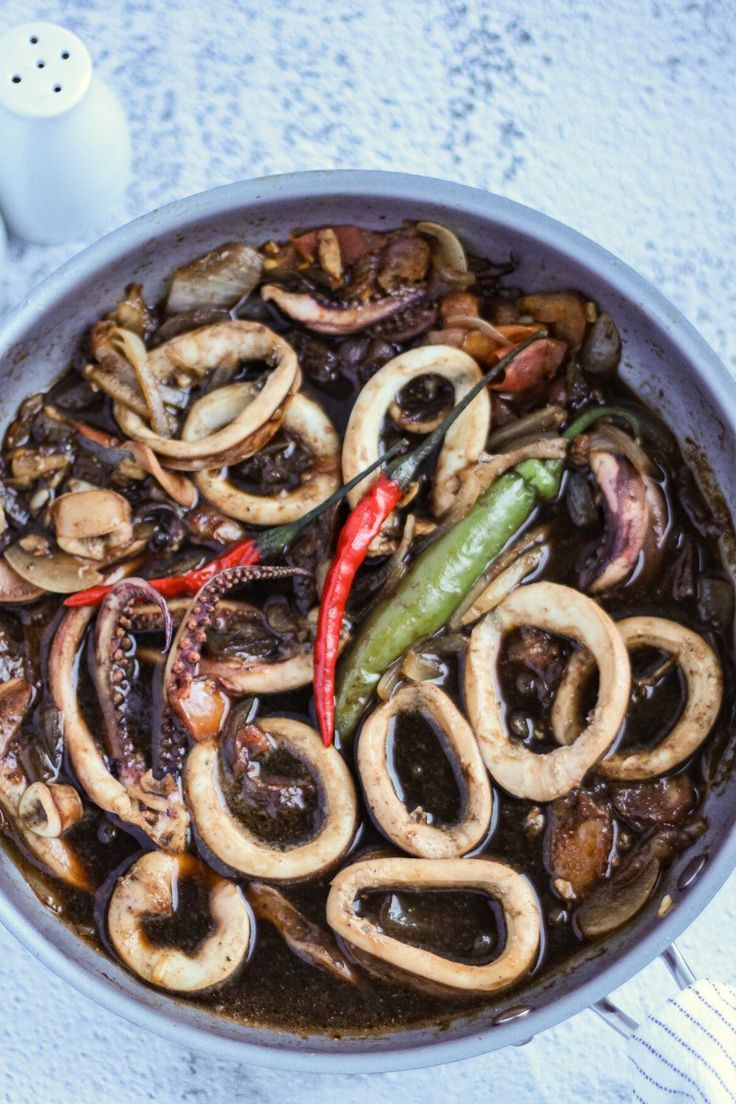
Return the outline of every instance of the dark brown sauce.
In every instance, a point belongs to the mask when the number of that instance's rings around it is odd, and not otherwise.
[[[150,945],[160,947],[175,946],[186,954],[192,955],[197,951],[203,940],[211,934],[214,928],[209,906],[209,888],[204,879],[193,874],[186,876],[179,876],[176,880],[176,894],[171,915],[165,916],[149,916],[144,918],[141,924],[142,934]]]
[[[408,891],[375,891],[361,895],[356,902],[356,912],[370,921],[382,932],[388,936],[459,963],[479,966],[488,964],[496,958],[504,946],[505,934],[502,912],[498,903],[479,893],[448,891]]]
[[[384,1031],[410,1025],[445,1022],[464,1009],[492,1008],[492,1002],[474,1000],[448,1006],[445,1002],[368,976],[355,989],[300,961],[268,923],[258,923],[254,952],[244,971],[215,992],[190,998],[190,1002],[247,1023],[338,1035],[355,1031]],[[722,748],[732,736],[734,693],[731,624],[702,603],[702,579],[726,580],[717,538],[722,526],[693,489],[690,471],[666,429],[647,413],[653,432],[646,433],[645,448],[660,468],[671,521],[668,555],[654,580],[633,579],[600,600],[615,618],[647,612],[679,620],[698,632],[718,651],[725,669],[726,699],[715,731],[702,750],[685,766],[702,800],[712,769],[713,747]],[[2,834],[2,842],[46,905],[93,946],[110,954],[104,927],[105,907],[117,872],[139,854],[142,842],[133,831],[86,805],[86,816],[69,837],[100,889],[96,898],[59,884],[39,872],[10,831]],[[422,894],[419,907],[409,893],[372,894],[361,906],[416,945],[437,949],[462,961],[489,961],[502,950],[504,935],[497,908],[475,894],[444,894],[432,919],[432,901]],[[412,344],[362,336],[332,339],[307,336],[253,298],[240,313],[266,322],[293,342],[305,371],[304,392],[318,400],[342,433],[359,387],[376,368]],[[526,874],[536,888],[546,923],[537,977],[550,977],[581,948],[567,906],[552,889],[544,855],[544,833],[529,828],[537,811],[531,802],[496,793],[495,825],[478,853],[505,860]],[[31,777],[75,781],[58,741],[58,725],[43,668],[48,649],[47,623],[57,605],[53,599],[28,607],[6,607],[0,616],[0,675],[8,678],[17,667],[16,644],[22,639],[40,693],[22,739]],[[399,722],[394,737],[393,772],[408,801],[428,807],[439,822],[450,823],[458,817],[463,794],[440,742],[427,724]],[[576,528],[567,507],[567,475],[557,502],[538,511],[530,523],[550,525],[552,552],[542,577],[574,587],[582,561],[600,536],[601,525]],[[200,878],[181,879],[178,908],[170,918],[148,918],[144,929],[149,940],[194,949],[210,929],[205,886]],[[683,698],[679,675],[669,672],[653,683],[634,705],[622,742],[655,742],[678,714]],[[233,474],[242,487],[260,494],[291,485],[302,459],[283,433],[274,438],[270,463],[238,465]],[[53,387],[52,399],[110,433],[118,432],[108,399],[96,396],[71,376]],[[524,739],[525,717],[545,727],[548,702],[518,689],[519,670],[502,667],[508,714],[518,713],[518,737]],[[309,688],[261,700],[262,713],[285,715],[315,723]],[[323,925],[328,881],[289,887],[284,892],[311,920]],[[147,746],[152,671],[142,664],[132,703],[137,743]],[[74,475],[105,486],[109,472],[93,455],[79,448],[73,464]],[[371,575],[380,575],[382,564],[362,568],[355,592],[363,596],[351,615],[356,623],[369,608]],[[84,712],[93,731],[100,732],[100,716],[85,664],[80,666]],[[599,398],[641,409],[637,399],[618,381],[596,386]],[[143,572],[165,574],[168,563],[187,556],[200,563],[207,550],[186,543],[171,561],[157,555]],[[462,708],[459,662],[450,656],[441,683]],[[497,285],[492,266],[484,277],[485,307],[519,293]],[[387,847],[367,817],[358,834],[356,848]],[[293,597],[289,584],[251,587],[246,597],[257,605],[274,592]],[[135,509],[149,500],[148,480],[124,489]],[[314,826],[314,809],[308,818],[275,832],[291,839]],[[429,921],[422,936],[411,930],[411,914],[419,909]],[[237,794],[230,789],[227,800],[246,820],[253,812],[239,808]],[[412,413],[418,397],[406,389],[401,404]],[[282,773],[299,769],[285,760],[268,766]],[[260,366],[250,365],[235,378],[255,378]],[[250,654],[247,641],[233,644],[232,654]],[[274,827],[250,821],[252,828],[268,836]],[[420,513],[427,496],[424,484],[416,501]],[[627,827],[630,848],[642,837]],[[645,674],[655,656],[634,657],[643,661]],[[269,633],[260,633],[266,652],[271,646]],[[24,530],[10,521],[16,537]]]
[[[402,713],[392,721],[387,747],[387,760],[396,792],[410,811],[420,806],[427,815],[427,824],[448,825],[458,822],[462,814],[464,801],[464,785],[446,748],[442,734],[430,718],[418,713],[412,714]]]

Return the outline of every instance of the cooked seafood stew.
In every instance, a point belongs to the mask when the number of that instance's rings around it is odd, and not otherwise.
[[[384,231],[328,225],[259,246],[230,241],[172,273],[165,297],[154,305],[132,284],[83,336],[68,372],[45,394],[29,394],[5,432],[0,475],[0,804],[3,844],[48,909],[145,983],[248,1024],[338,1034],[447,1022],[462,1012],[491,1018],[510,992],[567,968],[656,900],[667,910],[667,866],[706,831],[703,797],[733,732],[733,585],[721,555],[724,526],[668,429],[618,377],[625,344],[614,319],[580,289],[518,288],[512,259],[473,256],[449,227],[421,221]]]

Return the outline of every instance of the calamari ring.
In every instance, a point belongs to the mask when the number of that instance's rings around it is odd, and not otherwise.
[[[207,436],[196,440],[179,440],[162,437],[152,431],[141,416],[119,403],[114,403],[114,414],[123,432],[132,439],[147,444],[172,468],[180,470],[197,470],[243,457],[257,451],[277,430],[287,402],[298,386],[300,376],[296,354],[289,344],[268,328],[258,323],[245,321],[225,321],[185,333],[166,342],[148,353],[149,366],[160,381],[167,382],[180,371],[201,377],[217,367],[234,369],[242,361],[265,360],[274,366],[261,389],[254,394],[252,401]]]
[[[312,457],[312,467],[295,490],[264,495],[250,494],[236,487],[222,469],[202,470],[195,477],[195,483],[204,497],[228,516],[253,525],[274,526],[295,521],[329,497],[339,487],[340,451],[339,438],[329,418],[318,403],[297,392],[289,404],[280,426],[307,445]],[[192,408],[182,432],[182,440],[195,440],[199,435],[196,420],[202,406],[226,392],[232,396],[235,403],[250,389],[250,384],[236,383],[204,397]]]
[[[476,625],[471,635],[466,658],[465,692],[469,718],[490,775],[508,792],[519,797],[546,802],[564,795],[581,783],[585,775],[607,752],[617,737],[628,706],[631,679],[628,653],[614,622],[594,601],[574,589],[548,582],[538,582],[514,590]],[[573,639],[594,654],[599,670],[599,691],[596,705],[585,728],[573,745],[539,755],[510,739],[503,717],[503,705],[496,672],[503,634],[521,625],[534,625]]]
[[[616,622],[616,626],[629,652],[642,646],[658,648],[674,656],[685,677],[687,692],[687,699],[682,715],[664,739],[655,748],[640,750],[627,750],[615,753],[599,764],[598,772],[611,780],[627,781],[652,779],[674,769],[693,754],[710,732],[720,709],[723,690],[722,671],[716,655],[702,637],[676,622],[656,617],[641,616],[627,618]],[[593,659],[587,652],[580,652],[575,655],[565,672],[552,707],[551,722],[554,735],[559,745],[574,745],[580,730],[580,700],[585,682],[594,669]]]
[[[492,812],[492,792],[482,758],[471,728],[448,696],[432,682],[402,687],[392,698],[373,711],[364,723],[358,742],[357,765],[366,801],[382,831],[402,850],[422,858],[435,859],[460,857],[478,844],[488,830]],[[463,796],[463,810],[459,821],[449,825],[431,825],[421,810],[409,810],[395,789],[387,762],[389,732],[394,716],[407,712],[422,712],[430,714],[442,731]]]
[[[541,921],[538,901],[527,878],[503,863],[487,859],[446,859],[381,858],[364,860],[341,870],[332,881],[326,905],[326,920],[335,933],[359,951],[398,971],[408,984],[414,977],[449,995],[461,996],[476,993],[493,993],[514,984],[528,972],[536,960],[540,941]],[[386,934],[365,916],[359,916],[354,907],[356,899],[363,892],[384,889],[462,889],[483,893],[499,902],[503,911],[506,940],[502,953],[487,965],[464,964],[398,940]]]
[[[187,758],[184,777],[185,792],[198,834],[207,848],[229,868],[249,877],[285,882],[299,880],[322,873],[337,864],[347,852],[353,840],[357,825],[357,800],[351,773],[335,747],[325,748],[318,734],[309,725],[284,717],[259,718],[257,725],[306,765],[316,781],[319,794],[321,818],[314,834],[307,840],[282,849],[269,844],[255,835],[231,813],[221,792],[219,781],[219,748],[215,741],[194,744]]]
[[[483,375],[476,363],[468,354],[449,346],[436,345],[412,349],[394,358],[380,368],[361,390],[352,409],[344,439],[342,456],[343,478],[348,481],[378,459],[384,420],[395,397],[412,380],[427,374],[441,375],[453,385],[456,404]],[[460,471],[475,462],[483,451],[490,428],[490,402],[487,392],[483,390],[448,430],[438,456],[432,495],[433,512],[439,517],[449,511],[459,484],[458,479]],[[377,476],[369,476],[351,491],[347,498],[353,508]]]
[[[175,856],[155,851],[143,855],[118,880],[111,896],[107,918],[108,933],[115,951],[128,968],[144,980],[158,987],[179,992],[196,992],[214,987],[230,978],[247,957],[251,947],[251,914],[241,890],[234,884],[215,874],[190,855]],[[176,877],[195,872],[205,877],[209,885],[209,905],[215,929],[204,938],[192,955],[175,947],[161,946],[149,942],[142,928],[142,921],[149,916],[169,916],[174,910]]]

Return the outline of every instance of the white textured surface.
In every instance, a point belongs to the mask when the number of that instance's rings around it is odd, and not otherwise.
[[[32,17],[64,22],[85,40],[101,73],[122,94],[133,132],[135,179],[124,211],[113,212],[108,227],[181,195],[246,176],[319,167],[385,168],[442,176],[493,190],[547,212],[599,241],[648,276],[682,309],[733,368],[736,364],[736,225],[734,203],[736,88],[733,76],[734,35],[730,0],[611,0],[603,5],[553,0],[475,4],[436,0],[347,3],[154,0],[63,0],[29,6],[28,0],[0,0],[0,30]],[[107,1100],[122,1104],[159,1100],[352,1102],[477,1100],[563,1102],[585,1097],[602,1104],[627,1100],[625,1043],[588,1012],[523,1047],[427,1072],[344,1078],[297,1078],[209,1060],[152,1039],[94,1006],[50,975],[0,929],[0,1100],[5,1104]],[[735,983],[736,879],[732,879],[680,942],[696,973]],[[0,310],[85,243],[46,249],[13,243],[5,270],[0,263]],[[637,1017],[672,992],[664,967],[656,965],[621,991],[622,1002]]]

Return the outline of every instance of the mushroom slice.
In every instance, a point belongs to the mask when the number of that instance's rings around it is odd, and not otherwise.
[[[339,438],[329,418],[317,402],[297,392],[290,402],[281,424],[283,428],[303,443],[311,453],[312,467],[295,490],[267,495],[251,494],[240,489],[227,479],[227,470],[202,470],[196,475],[195,482],[202,495],[231,518],[254,525],[273,526],[295,521],[329,497],[339,487],[340,449]],[[226,390],[249,388],[249,384],[235,383]],[[187,428],[185,424],[183,437],[187,438]]]
[[[80,890],[91,892],[93,885],[88,868],[67,841],[56,838],[46,838],[30,828],[20,813],[25,794],[31,789],[23,767],[13,748],[13,742],[30,705],[32,694],[32,687],[24,678],[15,678],[0,684],[0,808],[5,813],[22,843],[37,863],[54,877]]]
[[[429,374],[442,376],[453,385],[455,404],[481,379],[480,369],[470,356],[450,346],[432,345],[410,350],[394,358],[380,368],[362,389],[352,409],[344,439],[342,461],[344,480],[348,481],[378,459],[384,420],[398,393],[413,379]],[[436,467],[432,502],[435,515],[440,517],[449,510],[458,487],[458,475],[464,468],[476,462],[483,450],[490,426],[490,401],[486,391],[482,391],[449,429],[441,447]],[[347,498],[353,508],[375,479],[369,477],[352,490]]]
[[[623,750],[608,757],[598,767],[599,773],[614,781],[636,781],[654,778],[672,770],[689,758],[708,736],[720,709],[723,691],[723,676],[717,656],[701,636],[676,622],[656,617],[643,616],[623,619],[614,624],[628,651],[646,647],[658,648],[674,656],[685,677],[687,699],[682,714],[664,739],[652,749]],[[558,743],[574,747],[581,728],[580,717],[583,688],[594,667],[592,657],[583,651],[573,657],[559,686],[551,714],[552,729]]]
[[[540,942],[541,926],[540,910],[534,891],[526,878],[505,864],[489,859],[446,859],[380,858],[358,862],[340,871],[332,882],[326,905],[327,921],[334,932],[359,952],[398,972],[406,983],[425,982],[449,995],[464,996],[496,992],[518,982],[535,964]],[[464,964],[401,941],[383,932],[378,925],[356,911],[356,900],[363,894],[383,889],[426,890],[465,890],[479,892],[497,901],[502,908],[506,940],[501,954],[485,966]]]
[[[174,856],[155,851],[143,855],[117,881],[110,900],[107,919],[109,937],[115,951],[128,968],[144,980],[158,987],[178,992],[198,992],[222,984],[238,970],[249,955],[252,939],[251,915],[241,890],[234,884],[216,875],[191,855]],[[169,917],[176,911],[178,879],[185,876],[205,877],[209,890],[209,905],[214,927],[191,955],[176,947],[159,945],[146,938],[143,921],[156,917]]]
[[[99,488],[60,495],[51,505],[51,514],[59,546],[69,554],[100,561],[105,559],[112,547],[130,545],[133,535],[130,504],[122,495],[108,489]]]
[[[173,468],[180,470],[197,470],[208,467],[234,450],[243,448],[248,439],[256,435],[258,441],[254,451],[264,443],[262,431],[268,432],[267,440],[278,427],[284,404],[298,386],[299,370],[296,356],[290,345],[267,327],[255,322],[230,321],[213,324],[178,336],[148,352],[148,364],[158,381],[168,383],[183,374],[198,380],[216,368],[233,370],[243,361],[264,360],[274,367],[251,402],[228,417],[224,411],[219,426],[202,438],[187,440],[168,439],[153,432],[140,415],[118,403],[114,407],[115,417],[127,437],[146,443]]]
[[[11,567],[4,558],[0,558],[0,604],[10,603],[15,604],[25,604],[35,601],[45,593],[43,589],[30,583]]]
[[[448,696],[435,684],[426,682],[400,689],[392,698],[373,711],[364,724],[358,742],[357,765],[366,801],[381,830],[399,847],[410,854],[429,859],[460,857],[478,844],[488,830],[492,811],[492,793],[481,755],[472,730]],[[421,809],[410,810],[396,790],[389,762],[389,738],[393,720],[400,713],[419,712],[430,716],[442,731],[444,745],[454,759],[454,771],[463,799],[462,818],[456,823],[448,825],[430,824]]]
[[[228,807],[221,790],[219,775],[219,750],[216,741],[197,743],[188,754],[184,777],[185,793],[199,837],[210,851],[231,869],[250,877],[287,882],[320,875],[338,863],[347,852],[353,840],[357,825],[357,800],[350,772],[338,751],[333,747],[325,749],[317,732],[307,725],[285,717],[258,718],[257,726],[303,764],[317,783],[320,805],[318,822],[311,837],[292,846],[274,845],[256,835],[235,817]]]
[[[95,563],[50,547],[36,552],[24,548],[21,542],[16,542],[5,550],[4,556],[13,571],[32,587],[55,593],[67,594],[76,592],[103,582],[103,577]]]
[[[630,688],[630,666],[626,649],[615,623],[595,602],[571,588],[547,582],[538,582],[516,589],[477,624],[472,633],[466,658],[465,693],[470,720],[490,775],[508,792],[515,796],[536,801],[552,801],[580,785],[585,775],[607,752],[617,737],[627,708]],[[598,699],[585,728],[573,745],[556,749],[546,754],[536,754],[510,738],[503,716],[503,706],[497,675],[497,665],[504,632],[524,625],[532,625],[571,638],[593,653],[599,669]]]

